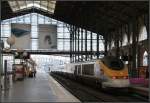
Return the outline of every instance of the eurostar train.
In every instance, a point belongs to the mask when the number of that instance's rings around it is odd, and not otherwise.
[[[97,78],[99,78],[100,79],[102,83],[101,84],[103,88],[110,87],[120,88],[129,87],[130,83],[129,82],[128,73],[128,69],[126,65],[125,65],[121,59],[117,59],[116,57],[111,56],[107,56],[103,58],[95,61],[93,62],[77,63],[73,63],[67,64],[65,65],[64,72],[73,73],[74,75],[78,75],[83,76],[81,75],[91,76]]]

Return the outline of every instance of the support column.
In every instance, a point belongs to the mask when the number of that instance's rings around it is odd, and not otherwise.
[[[90,50],[91,54],[90,58],[92,61],[93,57],[93,47],[91,46],[93,46],[92,42],[93,43],[92,39],[93,40],[92,36],[93,38],[92,33],[91,31],[90,33],[90,39],[91,37],[90,42]]]
[[[85,30],[85,59],[87,62],[87,30]]]
[[[97,54],[97,60],[99,57],[99,34],[97,34],[97,51],[96,56]]]
[[[81,53],[83,53],[83,30],[81,27]],[[83,61],[83,54],[81,56],[81,61]]]
[[[72,31],[73,37],[72,35],[73,39],[73,50],[72,48],[73,52],[72,50],[73,56],[73,62],[75,62],[74,58],[75,54],[74,56],[74,49],[75,51],[74,47],[75,49],[74,40],[74,26],[72,27]]]
[[[134,19],[133,23],[132,27],[133,25],[133,31],[132,44],[132,77],[136,77],[137,76],[137,72],[136,68],[137,68],[136,62],[137,54],[136,50],[137,48],[137,43],[136,39],[137,41],[136,36],[138,32],[137,31],[137,23],[136,19]]]
[[[104,48],[105,52],[104,50],[104,54],[106,57],[108,52],[107,48],[108,42],[108,37],[106,33],[105,35],[105,39],[104,44]]]
[[[4,63],[4,90],[8,90],[9,88],[9,82],[8,80],[9,76],[8,78],[7,67],[7,60],[5,60]]]
[[[127,26],[126,30],[128,35],[128,65],[129,77],[133,75],[131,75],[132,71],[131,72],[132,64],[132,60],[130,59],[132,59],[131,55],[132,55],[131,49],[132,47],[131,46],[133,45],[130,45],[130,39],[132,38],[130,38],[132,30],[134,30],[132,28],[132,24],[130,22]]]
[[[117,37],[116,38],[116,57],[119,58],[119,32],[120,31],[116,32]]]
[[[72,26],[70,26],[70,62],[72,62],[72,48],[73,50],[72,45]]]
[[[80,29],[78,28],[77,32],[78,30],[78,63],[79,61],[79,39]]]
[[[76,43],[77,39],[76,27],[75,26],[74,31],[75,43],[75,63],[76,61],[76,57],[77,47]]]

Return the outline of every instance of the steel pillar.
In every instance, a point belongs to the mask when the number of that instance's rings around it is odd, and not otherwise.
[[[75,43],[75,52],[77,52],[77,47],[76,43],[77,39],[76,27],[74,25],[74,31]],[[75,55],[75,63],[76,61],[76,53]]]
[[[74,57],[74,52],[75,48],[74,41],[74,26],[72,26],[72,33],[73,45],[73,50],[72,48],[73,52],[72,50],[73,54],[73,62],[75,62]]]
[[[108,52],[107,48],[108,42],[108,34],[106,32],[104,39],[105,37],[104,46],[104,51],[105,51],[104,55],[107,56],[107,52]]]
[[[137,69],[136,71],[137,66],[136,62],[137,54],[136,49],[137,51],[137,41],[136,36],[138,32],[137,31],[137,21],[138,20],[134,19],[133,23],[132,27],[133,25],[133,31],[132,44],[132,77],[136,77],[137,75]]]
[[[92,33],[91,31],[90,34],[90,39],[91,37],[90,42],[90,49],[91,53],[90,57],[91,61],[93,58],[93,54],[92,53],[93,49],[92,45],[93,47],[93,41],[91,40],[93,40],[92,36],[93,38]]]
[[[78,54],[80,50],[79,49],[79,41],[80,29],[78,28],[77,30],[78,34],[77,32],[78,36]],[[79,61],[79,53],[78,55],[78,63]]]
[[[72,62],[72,26],[70,26],[70,62]]]
[[[85,53],[86,51],[85,59],[87,62],[87,30],[85,30]]]
[[[83,29],[81,27],[81,52],[83,52]],[[81,55],[81,61],[83,61],[83,55]]]
[[[97,34],[97,51],[96,56],[97,54],[97,60],[99,57],[99,34]]]

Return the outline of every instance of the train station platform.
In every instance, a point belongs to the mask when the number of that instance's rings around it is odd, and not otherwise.
[[[130,89],[132,91],[135,93],[142,94],[140,95],[147,96],[148,98],[149,94],[149,79],[141,78],[132,78],[130,81],[131,84]]]
[[[136,85],[132,85],[130,88],[130,89],[132,92],[140,94],[147,97],[149,96],[149,88],[141,86]]]
[[[11,84],[9,90],[2,91],[1,100],[1,102],[80,102],[79,100],[64,88],[56,81],[47,73],[39,71],[38,70],[36,77],[37,78],[26,78],[22,81],[16,81],[16,82]]]

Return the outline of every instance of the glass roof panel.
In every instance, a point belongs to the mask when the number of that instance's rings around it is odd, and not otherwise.
[[[36,3],[32,4],[35,6],[32,7],[41,8],[40,4]]]
[[[30,0],[26,0],[26,3],[29,4],[33,4],[33,1]]]
[[[41,6],[47,7],[48,3],[47,1],[41,1]]]
[[[15,8],[17,8],[17,4],[16,1],[9,1],[9,5],[10,5],[12,10],[14,11],[18,9]]]
[[[47,7],[41,6],[40,8],[47,11]]]
[[[25,5],[25,1],[18,1],[18,5],[21,6]]]
[[[41,1],[34,1],[34,3],[40,4]]]
[[[26,2],[24,1],[18,1],[19,8],[21,9],[25,9],[26,7]]]
[[[17,6],[15,7],[14,7],[13,11],[15,11],[19,10],[19,7]]]
[[[9,1],[9,2],[12,6],[16,6],[16,1]]]
[[[40,9],[45,11],[45,10],[51,13],[54,13],[56,1],[46,0],[39,0],[35,1],[31,0],[21,1],[22,0],[18,1],[20,0],[15,0],[13,1],[8,1],[8,2],[10,6],[13,11],[14,12],[15,12],[26,9],[30,9],[31,7],[40,8]]]
[[[48,8],[55,8],[55,5],[51,3],[49,3]]]
[[[33,3],[35,2],[32,1],[26,1],[26,4],[27,8],[33,7]]]
[[[49,3],[54,4],[57,2],[55,1],[49,0]]]

